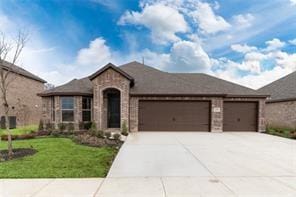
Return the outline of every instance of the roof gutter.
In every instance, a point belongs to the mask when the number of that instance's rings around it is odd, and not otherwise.
[[[292,101],[296,101],[296,97],[292,97],[294,98],[279,99],[275,99],[267,100],[266,103],[270,103],[285,102]]]
[[[93,96],[93,94],[92,93],[88,93],[74,92],[52,92],[48,93],[38,93],[37,95],[41,97],[57,96]]]
[[[145,94],[139,93],[131,93],[130,96],[133,97],[179,97],[197,97],[195,96],[202,97],[217,97],[234,98],[266,98],[270,96],[268,95],[240,95],[222,94],[159,94],[143,93]]]

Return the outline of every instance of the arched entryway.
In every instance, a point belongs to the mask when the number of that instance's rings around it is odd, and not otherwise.
[[[120,121],[121,117],[120,116],[121,112],[120,107],[121,109],[120,102],[121,104],[120,95],[120,91],[117,89],[113,88],[109,88],[103,91],[104,99],[105,116],[106,124],[107,124],[106,127],[109,128],[120,128]]]

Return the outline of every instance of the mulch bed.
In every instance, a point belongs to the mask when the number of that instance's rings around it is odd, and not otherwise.
[[[86,133],[78,135],[77,135],[72,138],[74,142],[79,144],[84,145],[95,147],[116,147],[120,148],[123,143],[122,141],[118,140],[103,138],[99,138],[95,136],[90,135]]]
[[[30,148],[16,148],[18,149],[13,149],[13,158],[11,159],[16,159],[21,158],[27,156],[33,155],[38,152],[37,151],[37,150]],[[0,153],[2,157],[4,160],[5,161],[9,160],[8,159],[8,150],[0,150]]]

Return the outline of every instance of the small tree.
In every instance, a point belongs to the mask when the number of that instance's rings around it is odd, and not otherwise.
[[[18,75],[18,72],[17,67],[14,67],[24,47],[27,40],[27,35],[23,32],[19,31],[16,38],[11,42],[5,37],[4,33],[0,33],[0,94],[2,105],[4,109],[5,123],[5,127],[7,132],[8,138],[8,158],[11,159],[13,155],[13,151],[11,133],[9,126],[9,117],[10,103],[8,100],[8,94],[10,87],[11,84],[15,79]],[[10,56],[11,60],[9,64],[7,61]]]
[[[121,130],[121,134],[125,136],[129,135],[128,134],[128,128],[126,122],[127,121],[123,121]]]

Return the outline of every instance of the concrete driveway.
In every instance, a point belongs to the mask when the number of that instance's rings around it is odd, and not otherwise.
[[[296,196],[296,141],[259,133],[243,132],[206,133],[180,132],[144,132],[130,135],[117,156],[110,170],[107,178],[103,183],[98,194],[103,196],[209,196]],[[112,188],[117,188],[115,192]]]
[[[258,133],[163,133],[139,133],[130,135],[117,156],[106,178],[76,179],[0,179],[0,197],[59,197],[64,196],[78,197],[82,196],[97,197],[227,197],[296,197],[296,141]]]

